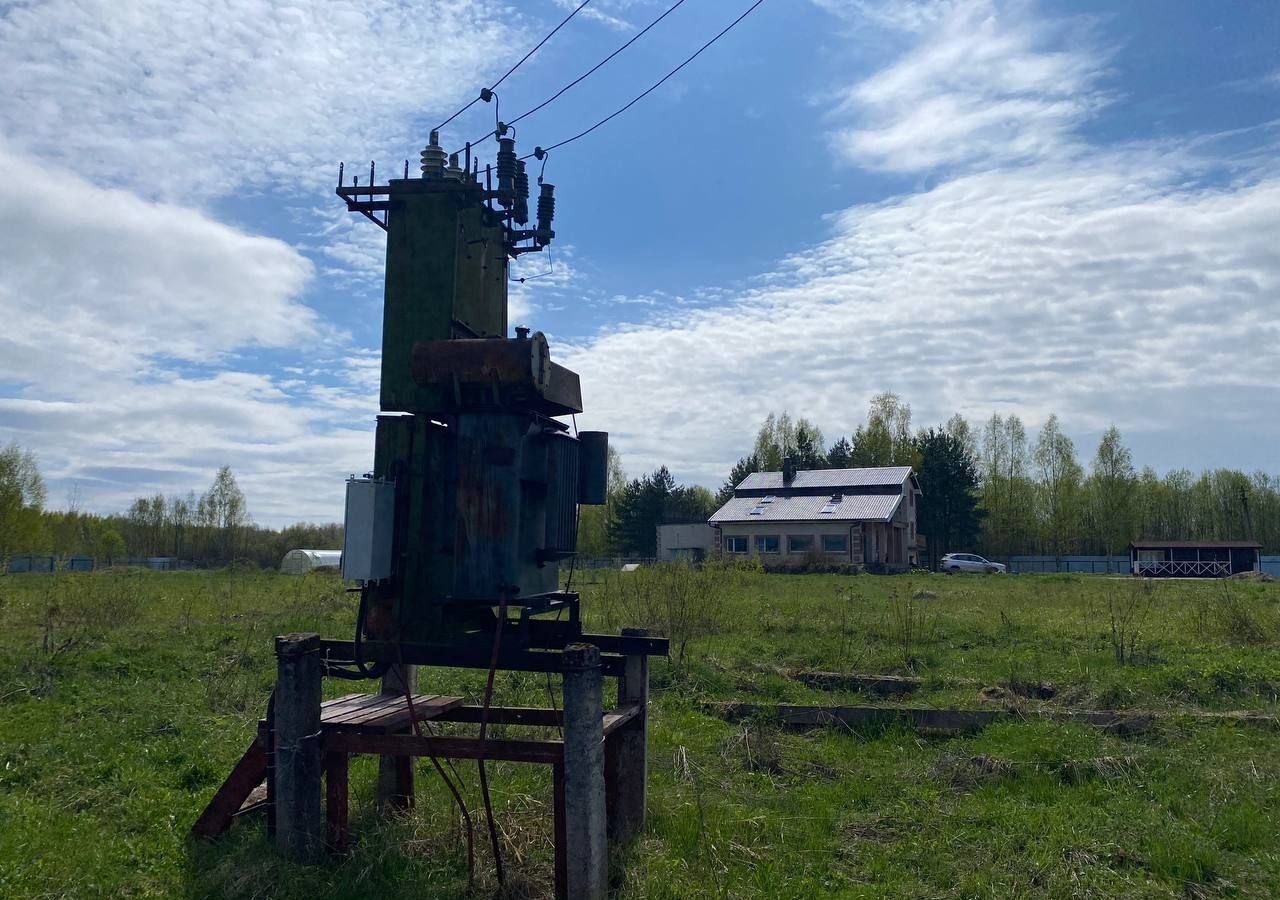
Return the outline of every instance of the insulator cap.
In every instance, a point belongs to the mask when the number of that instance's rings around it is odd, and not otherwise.
[[[429,143],[421,153],[421,170],[423,178],[432,179],[444,178],[447,156],[445,152],[438,144],[438,131],[432,131]]]
[[[459,155],[456,153],[450,155],[448,167],[444,170],[444,179],[454,181],[462,181],[464,173],[462,169],[459,165]]]

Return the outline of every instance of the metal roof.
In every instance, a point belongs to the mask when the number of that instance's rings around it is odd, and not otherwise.
[[[900,486],[913,471],[910,466],[808,470],[798,471],[786,488],[847,488],[867,486]],[[784,489],[782,472],[758,472],[750,475],[737,485],[737,489]]]
[[[711,524],[783,521],[864,521],[868,520],[887,521],[891,519],[902,499],[902,494],[892,495],[845,495],[839,503],[831,503],[830,496],[775,497],[770,503],[762,504],[759,497],[733,497],[708,519]],[[834,508],[828,513],[821,512],[829,503]],[[755,515],[750,514],[758,505],[762,511]]]
[[[1146,541],[1134,542],[1129,546],[1134,549],[1172,549],[1176,548],[1185,549],[1199,548],[1206,549],[1261,549],[1262,543],[1255,541],[1180,541]]]

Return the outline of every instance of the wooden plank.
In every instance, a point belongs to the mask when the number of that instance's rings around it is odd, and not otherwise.
[[[348,757],[346,753],[329,751],[325,755],[327,842],[331,852],[341,853],[346,851],[349,837],[348,824],[348,804],[349,800],[348,773]]]
[[[934,709],[882,706],[849,706],[823,707],[780,704],[775,706],[737,703],[711,704],[716,714],[730,722],[759,715],[778,719],[785,727],[815,727],[837,725],[848,727],[884,726],[891,724],[905,724],[916,728],[955,731],[980,730],[997,721],[1037,720],[1078,723],[1129,734],[1139,733],[1150,728],[1155,718],[1152,713],[1104,711],[1022,711],[1000,710]]]
[[[368,711],[386,708],[397,700],[400,704],[404,703],[404,697],[396,698],[380,694],[367,694],[364,699],[349,704],[332,711],[327,711],[322,717],[322,723],[328,725],[343,724],[355,718]]]
[[[340,727],[387,731],[403,730],[411,723],[408,706],[401,697],[398,703],[388,704],[386,708],[368,710],[362,715],[347,719]],[[440,713],[460,704],[462,698],[446,697],[435,695],[420,695],[414,698],[413,709],[414,719],[421,721],[436,718]]]
[[[483,741],[471,738],[417,736],[412,734],[390,734],[368,733],[347,729],[333,729],[325,732],[322,745],[328,750],[358,753],[420,757],[433,755],[440,758],[479,759],[551,764],[563,759],[563,742],[556,740],[536,741],[487,739]]]
[[[255,738],[222,785],[218,789],[200,816],[192,826],[191,835],[197,839],[212,840],[225,832],[249,796],[262,782],[266,774],[267,758],[265,746],[260,739]]]
[[[401,696],[398,703],[389,704],[382,710],[370,710],[364,715],[349,721],[347,725],[357,725],[361,727],[392,729],[398,725],[408,725],[410,721],[409,706]],[[413,717],[419,721],[436,717],[441,710],[462,703],[461,698],[443,697],[439,695],[418,695],[413,698]]]
[[[920,689],[923,682],[920,678],[901,676],[887,676],[819,671],[801,671],[794,674],[794,679],[813,687],[824,690],[846,690],[859,691],[884,695],[899,695],[912,693]]]
[[[565,773],[563,761],[553,763],[553,800],[554,888],[556,900],[568,900],[568,862],[567,829],[564,788],[565,782]]]
[[[491,707],[488,716],[488,723],[493,724],[551,727],[562,725],[564,716],[560,711],[551,709],[522,707]],[[477,723],[481,720],[482,707],[478,705],[460,705],[450,709],[437,717],[439,721]]]
[[[622,727],[640,715],[642,709],[638,704],[634,704],[606,713],[603,718],[603,728],[606,736]]]

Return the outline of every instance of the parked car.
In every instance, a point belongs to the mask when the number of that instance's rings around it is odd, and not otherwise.
[[[948,574],[952,574],[960,572],[972,572],[990,574],[1006,574],[1007,568],[1004,564],[993,562],[975,554],[957,553],[951,553],[943,556],[940,562],[940,570]]]

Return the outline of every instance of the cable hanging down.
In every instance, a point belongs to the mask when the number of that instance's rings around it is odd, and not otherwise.
[[[466,111],[477,102],[482,99],[489,100],[484,94],[491,93],[533,55],[582,9],[592,0],[584,0],[575,8],[553,29],[527,53],[496,81],[439,125],[434,130],[440,130]]]
[[[588,70],[536,106],[522,113],[506,124],[510,126],[539,111],[556,100],[565,93],[589,77],[638,40],[683,4],[687,0],[678,0],[674,4],[625,42]],[[473,147],[498,133],[494,129],[478,139],[471,142]]]
[[[694,60],[702,53],[726,34],[764,2],[764,0],[754,0],[756,1],[728,25],[677,66],[668,72],[663,77],[623,106],[578,134],[544,148],[539,147],[532,153],[519,158],[523,160],[533,157],[541,158],[543,154],[571,143],[589,134],[624,112],[656,89]]]

